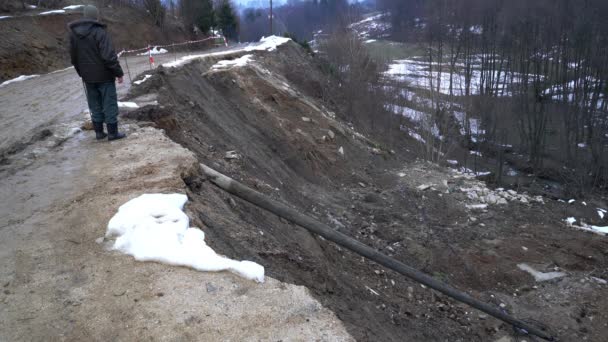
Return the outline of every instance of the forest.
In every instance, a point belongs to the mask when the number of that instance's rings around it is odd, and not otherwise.
[[[480,145],[479,149],[494,153],[497,157],[497,179],[501,176],[506,142],[515,142],[528,156],[527,171],[565,183],[578,192],[601,188],[605,190],[608,183],[607,156],[608,132],[608,105],[605,100],[608,92],[608,2],[600,0],[540,0],[534,1],[467,0],[378,0],[379,9],[387,13],[391,26],[391,39],[424,45],[435,122],[446,124],[450,112],[463,109],[464,113],[481,118],[483,129],[472,133],[482,135],[468,141]],[[468,126],[467,133],[472,134]]]

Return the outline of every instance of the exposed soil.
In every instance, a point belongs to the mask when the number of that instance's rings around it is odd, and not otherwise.
[[[136,100],[153,93],[161,106],[149,106],[129,114],[128,118],[154,122],[174,140],[193,152],[199,160],[238,180],[290,205],[381,251],[527,320],[532,320],[563,340],[603,341],[608,331],[607,321],[608,301],[603,294],[608,286],[595,279],[607,279],[608,241],[606,237],[575,230],[561,222],[571,207],[548,199],[544,204],[492,206],[479,213],[466,209],[467,197],[453,190],[463,182],[442,168],[416,162],[405,150],[412,141],[405,138],[403,151],[383,151],[369,138],[361,137],[350,127],[332,118],[332,107],[319,96],[319,86],[333,82],[324,77],[314,59],[290,42],[271,53],[256,53],[253,62],[244,67],[210,70],[217,58],[200,59],[180,68],[156,70],[152,80],[132,89],[130,97]],[[322,303],[334,311],[356,339],[363,341],[419,341],[423,340],[486,341],[516,335],[511,327],[429,290],[255,207],[228,195],[200,177],[187,179],[195,222],[208,232],[214,248],[226,254],[252,259],[266,266],[269,274],[278,279],[308,287]],[[526,263],[541,271],[558,269],[568,274],[565,278],[537,284],[531,276],[517,268],[518,263]],[[423,183],[443,184],[444,179],[448,186],[422,192],[415,189]],[[237,151],[238,159],[226,158],[226,151]],[[236,58],[244,53],[238,53],[224,58]]]
[[[33,13],[27,13],[0,20],[0,29],[3,33],[0,37],[0,82],[22,75],[39,74],[59,69],[66,68],[69,64],[67,23],[82,17],[81,13],[54,14],[41,16],[36,14],[41,10],[37,10]],[[128,7],[117,10],[101,8],[102,22],[106,23],[116,50],[145,47],[149,44],[158,44],[187,41],[188,35],[178,22],[169,20],[164,29],[154,26],[151,20],[142,13]]]
[[[128,341],[143,340],[180,341],[199,340],[266,341],[289,340],[348,341],[352,339],[336,316],[312,297],[306,288],[284,283],[267,276],[265,284],[257,284],[226,272],[207,273],[166,265],[138,262],[127,256],[107,250],[110,241],[102,241],[108,221],[125,202],[143,193],[187,192],[184,179],[197,179],[197,161],[192,153],[169,139],[160,130],[120,120],[120,128],[128,133],[127,139],[112,142],[96,141],[92,132],[79,130],[87,118],[81,111],[86,105],[79,80],[72,69],[16,83],[0,88],[2,146],[9,146],[0,165],[0,331],[1,341]],[[141,72],[147,68],[146,57],[133,60],[132,69]],[[174,56],[159,56],[159,62],[173,60]],[[129,80],[119,87],[119,94],[124,94]],[[188,216],[195,217],[194,213],[187,208]]]

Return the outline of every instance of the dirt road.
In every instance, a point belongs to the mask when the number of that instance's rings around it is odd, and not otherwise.
[[[128,257],[107,250],[107,242],[102,241],[107,222],[121,204],[145,192],[187,192],[183,179],[198,165],[193,155],[170,140],[160,130],[128,124],[122,126],[130,134],[127,139],[110,143],[93,141],[92,133],[78,130],[84,119],[81,111],[86,107],[80,81],[73,70],[66,70],[0,88],[1,148],[5,155],[0,171],[0,301],[0,340],[13,341],[82,340],[292,340],[350,340],[340,321],[311,297],[305,288],[279,282],[269,277],[262,286],[227,273],[204,273],[152,263],[139,263]],[[142,71],[148,66],[146,57],[128,60],[131,70]],[[171,60],[175,56],[157,56],[157,61]],[[129,86],[128,81],[118,89],[123,95]]]

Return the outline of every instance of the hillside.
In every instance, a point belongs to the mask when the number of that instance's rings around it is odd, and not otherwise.
[[[578,311],[581,302],[595,302],[594,316],[601,315],[606,302],[598,297],[607,260],[605,237],[583,232],[567,225],[561,220],[585,208],[505,189],[492,190],[470,175],[416,161],[406,150],[413,142],[404,136],[403,150],[387,151],[337,118],[344,114],[322,99],[319,89],[328,82],[315,59],[293,43],[287,43],[274,52],[242,52],[173,63],[157,70],[148,81],[131,89],[129,98],[136,102],[155,98],[161,107],[145,107],[128,114],[128,118],[153,122],[172,139],[195,153],[198,160],[272,197],[278,199],[383,252],[521,316],[547,323],[558,336],[598,338],[605,328],[597,328],[592,321],[577,320],[564,313]],[[229,196],[201,177],[187,180],[195,204],[191,208],[220,251],[252,259],[266,266],[273,277],[309,287],[321,302],[334,311],[357,340],[436,340],[445,338],[483,341],[509,334],[510,328],[455,302],[428,291],[399,276],[250,205]],[[559,270],[565,273],[557,280],[535,283],[535,278],[518,266],[526,264],[541,272]],[[589,256],[581,260],[578,252],[583,248]]]
[[[120,101],[129,101],[134,109],[121,108],[121,124],[129,137],[115,142],[94,142],[92,132],[81,129],[88,121],[81,86],[73,70],[64,70],[0,87],[2,136],[10,138],[0,146],[0,197],[7,199],[0,208],[1,285],[0,340],[46,340],[50,335],[72,340],[128,340],[141,339],[381,341],[506,341],[531,339],[510,326],[440,294],[220,190],[205,177],[198,164],[203,163],[382,252],[566,340],[602,341],[608,332],[608,301],[605,297],[608,261],[606,236],[564,219],[596,215],[596,208],[579,202],[567,203],[513,189],[492,189],[475,175],[418,160],[413,152],[420,143],[405,130],[397,139],[394,151],[383,147],[381,134],[366,136],[347,120],[349,115],[341,106],[340,80],[326,74],[322,61],[288,39],[271,37],[259,43],[177,56],[160,55],[157,69],[148,70],[146,57],[134,57],[133,73],[140,72],[135,82],[119,86]],[[193,225],[205,231],[208,245],[229,258],[253,261],[265,266],[268,283],[256,284],[227,273],[203,273],[158,263],[142,263],[110,249],[112,241],[104,237],[108,222],[122,204],[142,193],[176,193],[189,196],[185,211]]]
[[[22,75],[40,74],[69,67],[68,39],[67,24],[82,17],[78,8],[71,10],[64,10],[60,13],[41,14],[49,11],[45,9],[32,9],[24,12],[0,14],[6,18],[0,19],[0,29],[3,33],[0,37],[0,82]],[[186,41],[189,36],[178,21],[168,19],[164,29],[155,26],[150,18],[140,11],[129,7],[123,7],[118,9],[108,8],[100,8],[102,22],[106,23],[117,52],[123,49],[140,48],[152,44],[157,44]]]

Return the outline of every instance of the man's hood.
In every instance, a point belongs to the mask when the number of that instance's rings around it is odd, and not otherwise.
[[[68,24],[68,28],[79,38],[83,38],[89,35],[96,26],[105,27],[105,25],[95,20],[89,19],[81,19]]]

